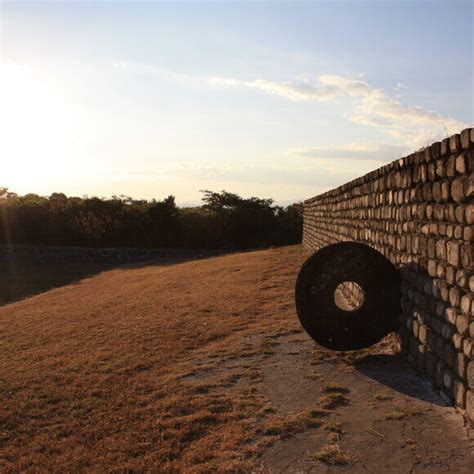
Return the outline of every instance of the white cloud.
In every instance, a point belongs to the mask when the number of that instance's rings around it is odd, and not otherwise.
[[[104,175],[108,174],[108,180],[119,181],[130,179],[136,179],[143,182],[168,181],[176,178],[189,180],[189,182],[197,183],[198,189],[207,186],[223,186],[229,184],[235,189],[241,184],[268,185],[294,185],[306,187],[325,186],[329,189],[340,184],[356,176],[356,172],[336,163],[321,163],[296,166],[292,162],[287,166],[242,164],[237,166],[233,163],[227,163],[204,164],[197,162],[172,162],[147,169],[135,168],[128,168],[109,170],[104,170]]]
[[[208,80],[211,84],[223,86],[237,86],[257,89],[266,93],[283,97],[293,101],[323,101],[335,99],[337,97],[346,94],[353,96],[361,96],[370,93],[370,86],[364,81],[356,79],[352,79],[331,75],[321,75],[317,81],[312,81],[308,78],[304,78],[298,81],[279,82],[261,79],[247,81],[238,79],[213,77]]]
[[[332,87],[338,91],[338,95],[347,94],[353,96],[364,96],[370,93],[371,87],[367,82],[359,79],[349,78],[341,76],[333,75],[323,75],[319,78],[322,83]]]
[[[408,89],[408,87],[404,84],[400,82],[398,82],[396,86],[394,88],[395,91],[400,91]]]
[[[206,84],[208,81],[204,79],[197,78],[189,75],[180,73],[162,68],[154,64],[120,60],[112,62],[112,67],[125,73],[140,76],[156,78],[158,77],[169,81],[178,82],[182,84],[188,85],[192,83],[201,83]]]
[[[418,106],[410,106],[402,103],[392,98],[382,89],[373,89],[370,93],[363,98],[354,115],[354,121],[365,124],[379,126],[403,128],[408,124],[413,125],[424,125],[428,124],[437,127],[446,127],[449,133],[453,133],[459,130],[465,124],[455,119],[444,116],[435,111],[430,111]]]
[[[355,108],[349,116],[353,122],[381,130],[391,137],[395,137],[408,146],[417,148],[427,144],[427,140],[436,141],[469,126],[467,123],[418,106],[413,106],[403,103],[392,97],[385,90],[374,87],[364,80],[334,75],[322,75],[316,80],[305,79],[298,81],[277,82],[262,79],[252,80],[244,80],[224,78],[210,78],[210,83],[216,85],[254,88],[266,93],[280,96],[293,101],[308,101],[317,102],[348,98],[355,98],[357,102]],[[397,83],[396,91],[406,88],[402,83]]]
[[[154,74],[162,72],[157,66],[151,64],[135,62],[121,60],[119,61],[114,61],[112,65],[115,68],[123,71],[140,74]]]
[[[154,65],[144,64],[125,61],[116,61],[113,66],[127,72],[145,75],[159,75],[173,81],[188,84],[192,83],[207,86],[252,88],[264,93],[281,97],[294,102],[310,102],[347,101],[347,107],[351,109],[346,115],[352,122],[379,130],[405,147],[407,150],[421,147],[455,133],[471,125],[435,111],[402,103],[397,95],[392,96],[387,91],[375,87],[365,80],[345,76],[324,74],[314,79],[303,77],[297,80],[282,82],[264,79],[247,80],[221,77],[196,77],[163,70]],[[356,156],[367,159],[375,159],[375,152],[358,150],[353,147],[349,149],[352,158]],[[394,90],[398,92],[407,88],[403,83],[398,82]],[[379,150],[382,157],[388,150],[386,145],[379,146],[385,146],[385,150]],[[318,149],[310,147],[315,153],[319,153]],[[312,156],[313,152],[307,154]]]
[[[365,160],[383,162],[392,161],[402,156],[405,151],[407,151],[405,147],[396,145],[381,143],[354,143],[346,146],[332,147],[300,147],[289,150],[289,153],[294,155],[325,160],[325,159],[358,160]]]

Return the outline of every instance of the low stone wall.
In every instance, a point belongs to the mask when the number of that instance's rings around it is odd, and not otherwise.
[[[401,325],[400,333],[409,358],[419,371],[429,377],[449,400],[462,409],[474,420],[474,236],[474,129],[467,129],[442,141],[391,163],[335,189],[306,201],[304,207],[303,244],[312,252],[329,244],[348,240],[366,243],[383,254],[400,270],[402,278]]]

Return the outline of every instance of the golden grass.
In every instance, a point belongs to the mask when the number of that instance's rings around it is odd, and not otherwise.
[[[276,417],[265,426],[264,433],[266,435],[273,436],[277,436],[281,438],[287,438],[292,435],[306,430],[307,429],[320,427],[322,423],[319,417],[324,416],[318,410],[304,410],[298,413],[284,417]]]
[[[261,447],[304,426],[318,423],[317,418],[305,412],[290,420],[276,419],[268,402],[253,389],[239,386],[240,377],[258,381],[261,376],[257,370],[245,367],[245,360],[272,351],[273,343],[265,338],[257,351],[246,343],[248,338],[299,330],[292,300],[294,281],[305,254],[299,246],[226,256],[167,266],[147,266],[109,271],[75,284],[0,308],[0,472],[24,470],[36,471],[132,471],[153,470],[163,472],[247,472],[252,469]],[[222,360],[235,361],[236,374],[214,382],[198,382],[200,370],[214,371]]]
[[[327,422],[329,423],[325,423],[323,427],[326,432],[327,430],[329,440],[333,441],[334,442],[339,441],[342,437],[344,433],[344,431],[342,427],[342,423],[338,422]]]
[[[348,405],[350,400],[341,393],[330,393],[327,395],[323,396],[318,399],[318,402],[323,409],[327,410],[331,410],[338,407]]]
[[[326,393],[340,393],[342,394],[350,392],[348,391],[350,390],[344,387],[339,384],[333,383],[328,383],[323,386],[321,390]]]
[[[348,456],[342,449],[339,445],[335,444],[331,444],[324,447],[315,453],[312,457],[313,459],[324,463],[328,465],[344,465],[348,464],[349,460]]]
[[[390,420],[398,420],[403,419],[410,416],[415,416],[420,413],[418,411],[406,408],[395,406],[390,411],[385,414],[385,419]]]
[[[377,401],[386,401],[394,399],[392,398],[394,397],[384,394],[377,394],[375,395],[374,395],[373,399]]]
[[[340,422],[333,421],[324,424],[324,430],[333,433],[337,433],[341,435],[345,432],[343,431],[342,427],[344,425]]]

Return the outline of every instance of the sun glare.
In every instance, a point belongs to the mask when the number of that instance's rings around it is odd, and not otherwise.
[[[59,94],[45,78],[26,67],[9,62],[0,62],[0,126],[2,138],[0,142],[0,159],[2,170],[2,184],[7,184],[12,188],[30,186],[39,180],[44,180],[56,172],[56,168],[61,166],[62,161],[67,159],[66,150],[71,139],[71,130],[69,117]]]

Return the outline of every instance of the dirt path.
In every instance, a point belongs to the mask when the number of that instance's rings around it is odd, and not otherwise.
[[[376,353],[367,356],[360,361],[348,362],[315,347],[305,336],[290,336],[281,339],[274,356],[264,364],[262,389],[281,411],[290,412],[296,408],[302,409],[307,408],[334,394],[334,406],[326,417],[323,429],[312,430],[297,435],[291,439],[278,442],[264,454],[263,461],[272,472],[321,472],[333,470],[326,465],[340,461],[339,470],[381,472],[473,472],[474,468],[472,454],[473,444],[461,417],[432,391],[428,384],[420,379],[401,358],[394,355]],[[324,447],[329,447],[327,453],[325,458]],[[322,460],[327,459],[326,463],[317,460],[318,456]]]
[[[286,428],[280,429],[280,438],[275,442],[269,442],[263,451],[259,471],[277,473],[331,472],[335,471],[408,473],[415,472],[447,472],[470,473],[474,471],[473,434],[459,414],[435,393],[427,382],[419,378],[401,357],[393,354],[384,346],[343,356],[319,347],[303,332],[279,335],[262,333],[247,339],[246,351],[250,356],[213,359],[213,367],[195,371],[186,381],[199,386],[219,387],[225,378],[242,391],[252,390],[271,402],[274,417],[287,420]],[[292,420],[309,411],[318,423],[305,429],[291,430]],[[260,348],[260,354],[255,353],[254,348]]]

